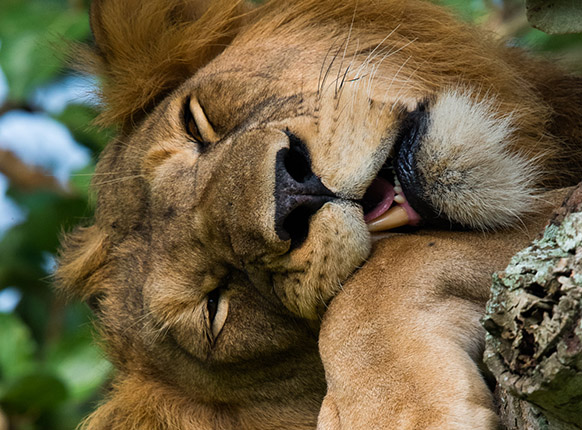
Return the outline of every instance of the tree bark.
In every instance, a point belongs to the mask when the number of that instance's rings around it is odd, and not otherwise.
[[[66,191],[59,183],[55,177],[41,168],[28,165],[21,160],[11,151],[0,149],[0,173],[5,175],[11,182],[12,185],[25,191],[33,191],[39,189],[45,189],[60,192]]]
[[[582,185],[578,185],[550,222],[543,235],[530,246],[516,254],[505,271],[494,275],[491,298],[488,304],[483,323],[488,332],[484,359],[497,381],[496,397],[502,422],[506,429],[529,430],[567,430],[582,429]]]

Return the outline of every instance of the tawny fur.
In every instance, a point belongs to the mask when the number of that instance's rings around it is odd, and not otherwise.
[[[194,0],[94,0],[90,17],[96,46],[83,54],[87,66],[102,77],[103,123],[117,125],[120,135],[103,150],[92,185],[98,197],[94,224],[71,233],[64,241],[58,275],[60,287],[93,305],[104,347],[118,371],[107,399],[85,423],[87,429],[313,429],[327,388],[320,428],[335,428],[344,410],[354,430],[378,423],[402,423],[402,428],[456,428],[480,416],[485,429],[495,425],[489,395],[473,363],[483,338],[477,320],[487,293],[487,276],[528,236],[520,233],[435,234],[443,244],[427,253],[427,236],[409,235],[386,239],[369,258],[372,244],[359,202],[394,147],[406,112],[425,102],[433,116],[417,163],[428,184],[426,196],[448,220],[477,230],[537,228],[546,216],[536,198],[543,189],[571,184],[580,178],[582,166],[582,81],[458,21],[441,7],[418,0],[273,0],[258,8],[242,2]],[[305,143],[313,172],[339,198],[325,204],[309,220],[308,236],[298,248],[280,237],[275,227],[276,154],[290,146],[289,132]],[[383,314],[372,328],[387,335],[385,344],[354,329],[357,352],[333,339],[351,331],[360,305],[342,293],[332,305],[321,342],[326,374],[317,348],[321,314],[349,277],[349,287],[372,294]],[[391,341],[431,331],[419,314],[451,332],[429,345],[405,344],[402,357]],[[367,418],[353,408],[365,388],[375,380],[391,382],[376,389],[380,403]],[[388,354],[365,375],[348,362],[382,352]],[[456,358],[434,363],[424,355],[452,349]],[[464,276],[430,276],[458,270],[449,265],[454,257],[467,272]],[[410,289],[410,273],[425,273],[418,292]],[[185,110],[197,105],[195,127],[185,123]],[[451,385],[446,376],[457,371],[465,376]],[[399,295],[375,295],[380,286]],[[408,383],[419,389],[410,397]],[[460,112],[461,121],[447,120]]]
[[[566,192],[561,191],[545,194],[537,219],[531,221],[520,231],[490,233],[426,231],[413,235],[391,234],[377,242],[371,257],[365,266],[346,283],[325,314],[320,335],[320,349],[326,373],[328,391],[319,416],[318,430],[363,430],[371,428],[389,430],[429,429],[434,430],[492,430],[497,428],[498,422],[490,393],[479,367],[483,351],[484,330],[479,321],[488,298],[492,272],[502,270],[515,252],[528,244],[537,231],[541,231],[552,210],[562,202]]]

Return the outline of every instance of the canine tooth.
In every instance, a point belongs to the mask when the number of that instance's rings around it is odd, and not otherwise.
[[[394,175],[394,183],[395,187],[400,187],[401,184],[400,183],[396,175]]]
[[[368,223],[368,231],[373,232],[383,231],[403,226],[409,224],[409,218],[407,213],[404,208],[399,206],[395,206],[389,210],[381,216],[373,220]]]
[[[394,192],[397,194],[401,194],[402,193],[402,189],[400,185],[396,185],[394,188]]]
[[[394,201],[399,204],[403,204],[406,200],[401,194],[398,194],[394,196]]]

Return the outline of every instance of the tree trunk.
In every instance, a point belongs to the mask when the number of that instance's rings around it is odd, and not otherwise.
[[[495,275],[490,299],[483,323],[488,332],[486,341],[485,362],[497,380],[496,396],[503,425],[508,429],[527,430],[555,429],[559,430],[582,429],[582,188],[580,184],[572,193],[555,215],[546,229],[543,236],[526,249],[516,254],[505,271]]]

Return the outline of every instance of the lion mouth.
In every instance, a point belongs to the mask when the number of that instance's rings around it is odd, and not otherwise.
[[[421,218],[408,202],[392,166],[393,160],[389,158],[380,171],[367,190],[361,202],[364,212],[364,219],[370,232],[377,232],[389,230],[405,226],[415,226],[420,223]]]
[[[422,102],[413,110],[408,112],[401,122],[399,132],[391,155],[387,159],[367,190],[361,202],[364,212],[364,218],[370,232],[377,232],[389,230],[405,226],[417,226],[421,221],[432,220],[436,216],[423,197],[424,193],[424,180],[418,170],[416,159],[416,154],[428,129],[429,115],[426,102]]]

